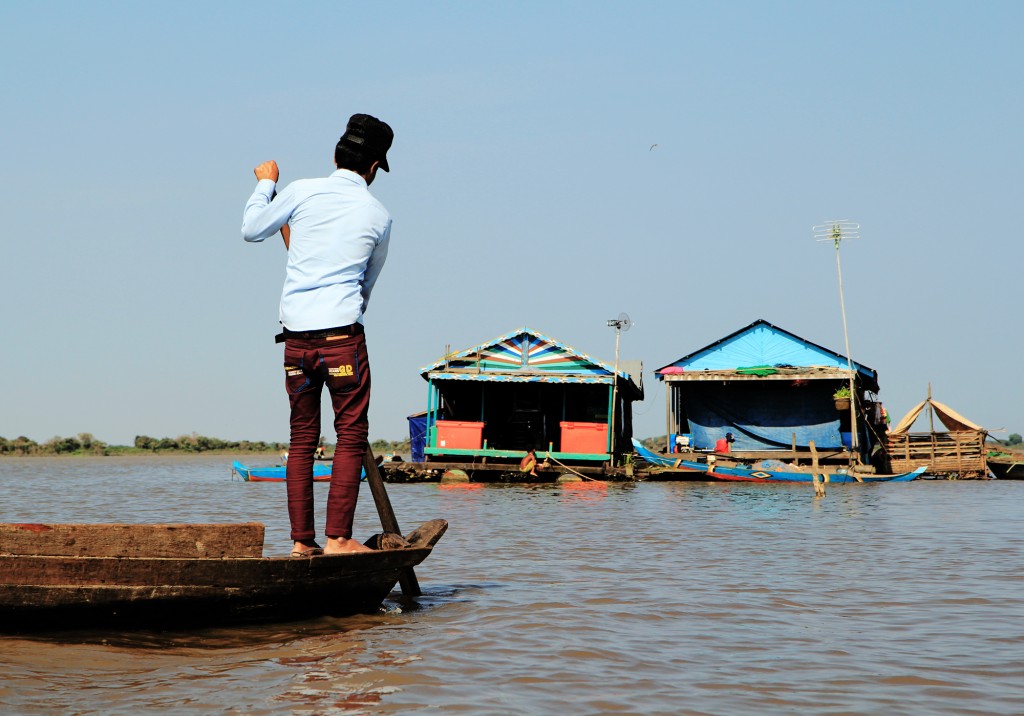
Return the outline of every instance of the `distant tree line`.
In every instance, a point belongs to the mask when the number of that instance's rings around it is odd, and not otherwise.
[[[134,447],[139,450],[148,451],[174,451],[194,453],[213,451],[259,452],[278,451],[287,449],[287,443],[256,441],[228,441],[200,435],[195,433],[174,438],[156,438],[148,436],[135,436]]]
[[[371,447],[375,455],[379,456],[386,454],[398,455],[403,454],[409,455],[411,451],[411,444],[409,439],[394,441],[389,441],[380,439],[372,442]]]
[[[24,435],[11,440],[0,436],[0,455],[17,456],[74,455],[106,455],[167,452],[196,453],[213,451],[250,452],[278,452],[288,447],[286,443],[255,441],[228,441],[196,434],[184,435],[174,438],[164,437],[136,436],[132,447],[111,445],[96,439],[91,433],[80,433],[74,437],[55,437],[40,444]]]
[[[89,433],[81,433],[74,437],[54,437],[42,443],[37,442],[25,436],[20,436],[11,440],[0,436],[0,455],[18,455],[22,456],[33,455],[84,454],[99,455],[105,455],[109,446],[105,443],[96,439]]]
[[[199,453],[215,451],[253,453],[270,452],[279,452],[288,448],[288,443],[256,441],[232,441],[200,435],[195,433],[174,437],[153,437],[145,435],[136,435],[132,446],[110,445],[97,439],[91,433],[80,433],[73,437],[54,437],[41,444],[25,436],[9,439],[0,436],[0,456],[107,455],[173,452],[180,453]],[[380,440],[373,441],[371,445],[375,454],[409,454],[411,441],[405,439],[396,441]],[[334,445],[324,443],[327,452],[332,454]]]

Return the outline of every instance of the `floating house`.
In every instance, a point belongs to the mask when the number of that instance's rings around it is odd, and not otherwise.
[[[907,472],[925,466],[929,475],[963,479],[985,478],[988,472],[986,447],[987,431],[945,405],[932,399],[929,386],[928,397],[905,415],[887,434],[887,452],[890,463],[889,471]],[[929,417],[929,432],[910,432],[916,421],[926,410]],[[946,431],[936,431],[934,423],[936,417]]]
[[[747,326],[656,371],[656,376],[666,384],[667,453],[674,450],[677,434],[690,449],[713,451],[719,439],[731,433],[734,439],[730,451],[742,457],[806,457],[811,441],[819,451],[832,451],[835,458],[853,445],[853,432],[858,433],[856,444],[862,461],[867,462],[873,447],[884,443],[882,407],[876,396],[879,390],[877,371],[760,319]],[[835,394],[850,386],[852,368],[855,414],[847,397],[846,405],[838,405]]]
[[[428,386],[425,457],[427,461],[499,464],[517,462],[531,449],[566,464],[587,465],[614,463],[613,455],[631,451],[632,402],[643,399],[642,370],[641,362],[621,362],[617,367],[595,359],[530,328],[523,327],[472,348],[447,355],[420,371]]]

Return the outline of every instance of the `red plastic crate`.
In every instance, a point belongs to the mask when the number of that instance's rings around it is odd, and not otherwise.
[[[607,453],[608,425],[604,423],[561,422],[561,452],[587,454],[602,454]]]
[[[437,432],[437,448],[467,449],[482,449],[482,431],[484,426],[484,422],[446,421],[437,420],[436,424]]]

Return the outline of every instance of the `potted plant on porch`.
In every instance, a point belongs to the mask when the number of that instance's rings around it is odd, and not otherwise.
[[[851,391],[848,386],[842,386],[834,392],[833,397],[835,404],[835,408],[840,411],[850,410]]]

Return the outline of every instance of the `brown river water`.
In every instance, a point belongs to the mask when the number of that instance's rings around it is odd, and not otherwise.
[[[410,602],[395,591],[379,614],[278,625],[187,632],[83,633],[28,637],[0,635],[0,714],[511,714],[1024,714],[1024,481],[919,481],[905,484],[832,485],[824,499],[814,499],[811,486],[697,483],[662,483],[507,486],[389,485],[389,494],[403,529],[440,516],[450,521],[450,530],[416,572],[425,596]],[[262,520],[267,526],[267,555],[289,550],[283,483],[244,483],[230,478],[230,457],[0,460],[0,522],[193,522]],[[356,519],[357,538],[381,531],[365,486]],[[327,485],[317,484],[320,515]]]

